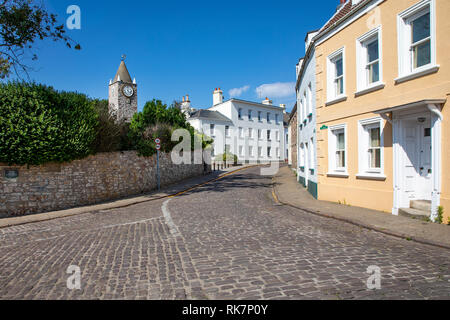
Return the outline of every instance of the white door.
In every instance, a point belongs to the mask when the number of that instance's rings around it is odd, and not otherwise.
[[[431,200],[431,191],[432,187],[431,182],[431,139],[430,120],[428,119],[424,122],[420,122],[416,119],[403,121],[403,145],[404,155],[403,186],[404,194],[402,203],[402,207],[409,207],[411,200]]]

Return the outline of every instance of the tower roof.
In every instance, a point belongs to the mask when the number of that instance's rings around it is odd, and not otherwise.
[[[120,75],[120,80],[123,82],[128,83],[132,83],[132,80],[128,70],[126,66],[124,61],[121,61],[119,68],[113,81],[113,82],[117,82]]]

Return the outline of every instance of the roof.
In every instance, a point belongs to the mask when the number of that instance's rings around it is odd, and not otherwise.
[[[122,82],[128,83],[132,83],[132,80],[128,70],[126,66],[124,61],[121,61],[120,65],[113,82],[117,82],[118,80],[119,75]]]
[[[290,119],[290,113],[286,113],[288,112],[284,113],[283,119],[285,127],[286,126],[288,126]]]
[[[374,111],[374,113],[378,114],[387,113],[393,112],[416,107],[421,106],[426,106],[431,104],[435,104],[442,105],[446,103],[446,99],[428,99],[426,100],[422,100],[393,107],[386,108]]]
[[[355,12],[360,8],[364,6],[372,0],[362,0],[355,4],[353,0],[346,0],[345,4],[340,7],[332,17],[319,31],[318,35],[315,36],[315,38],[319,38],[324,34],[334,28]]]
[[[232,122],[231,120],[219,112],[218,111],[214,111],[201,109],[195,112],[191,115],[190,119],[196,119],[194,118],[212,120],[226,122]]]
[[[297,115],[297,103],[295,103],[294,107],[291,112],[290,115],[289,120],[289,124],[296,113]]]
[[[279,106],[273,105],[268,105],[256,102],[249,101],[235,98],[231,98],[231,99],[225,101],[219,104],[215,105],[208,109],[211,109],[223,104],[230,102],[234,102],[252,105],[259,107],[272,109],[273,110],[277,110],[282,111],[282,110]]]

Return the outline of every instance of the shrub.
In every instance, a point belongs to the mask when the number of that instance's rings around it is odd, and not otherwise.
[[[92,146],[96,137],[97,115],[91,102],[84,94],[65,92],[58,92],[51,87],[30,83],[11,82],[6,84],[0,84],[0,162],[18,165],[38,165],[50,162],[65,162],[86,157],[93,152]]]
[[[437,215],[436,223],[442,224],[443,222],[444,209],[443,206],[438,206]]]
[[[109,109],[109,102],[106,100],[93,100],[93,105],[95,110],[98,115],[98,124],[96,128],[96,137],[93,143],[93,149],[95,153],[106,152],[111,152],[128,150],[132,149],[131,145],[128,139],[129,124],[122,121],[118,123],[115,117],[110,114]]]
[[[238,160],[238,156],[231,153],[223,153],[225,154],[220,154],[217,156],[215,158],[216,161],[220,161],[230,163],[237,164]]]

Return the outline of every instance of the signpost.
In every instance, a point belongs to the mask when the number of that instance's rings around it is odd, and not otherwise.
[[[158,139],[155,139],[157,154],[157,186],[159,192],[161,188],[160,183],[160,164],[159,162],[161,146],[161,141],[158,137]]]

